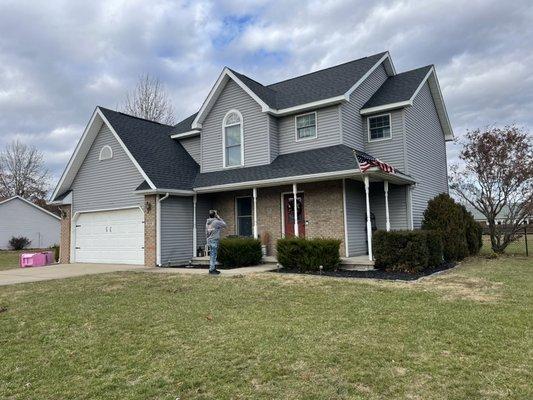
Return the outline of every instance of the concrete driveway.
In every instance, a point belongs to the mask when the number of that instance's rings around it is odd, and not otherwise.
[[[0,286],[57,279],[61,279],[86,275],[100,274],[124,271],[144,271],[152,269],[143,266],[135,265],[101,264],[81,264],[61,264],[42,267],[20,268],[0,271]]]

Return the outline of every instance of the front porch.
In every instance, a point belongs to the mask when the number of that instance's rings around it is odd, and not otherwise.
[[[203,193],[199,191],[194,197],[194,212],[196,224],[193,228],[195,256],[198,256],[205,247],[204,223],[209,209],[216,209],[228,226],[223,232],[223,236],[248,236],[260,239],[266,251],[266,261],[275,262],[277,240],[284,237],[293,236],[312,238],[336,238],[341,241],[340,250],[343,265],[355,267],[373,267],[371,235],[374,229],[408,229],[410,225],[409,215],[410,207],[410,192],[407,179],[403,180],[397,176],[379,173],[380,174],[354,174],[350,176],[327,180],[295,182],[273,186],[256,185],[235,190],[220,190]],[[201,262],[202,258],[195,257],[194,262]]]

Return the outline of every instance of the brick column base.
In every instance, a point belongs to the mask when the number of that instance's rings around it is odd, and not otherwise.
[[[157,244],[156,240],[157,234],[156,219],[157,195],[145,195],[144,220],[144,254],[145,266],[152,267],[156,266],[156,248]]]
[[[60,252],[59,263],[70,263],[71,237],[71,223],[72,211],[71,205],[64,205],[60,207],[61,211],[60,234]]]

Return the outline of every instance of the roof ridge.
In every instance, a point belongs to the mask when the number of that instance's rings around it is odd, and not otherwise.
[[[391,77],[393,77],[407,73],[420,70],[427,68],[434,68],[434,64],[429,64],[424,66],[415,68],[398,73],[395,75]]]
[[[128,117],[156,124],[167,127],[174,127],[173,125],[169,125],[165,124],[155,121],[140,117],[129,114],[119,111],[109,109],[105,107],[99,106],[97,106],[98,108],[109,111],[119,114],[121,114]]]
[[[266,87],[270,89],[276,91],[269,86],[272,86],[281,83],[300,78],[306,76],[314,74],[331,69],[338,67],[358,61],[369,58],[374,57],[378,55],[383,55],[389,51],[383,51],[385,52],[378,53],[371,55],[342,63],[328,67],[315,71],[300,75],[290,78],[273,83],[265,86]]]
[[[275,92],[276,92],[275,90],[268,88],[269,87],[260,82],[254,79],[249,77],[249,76],[237,71],[232,69],[228,67],[227,68],[232,72],[245,77],[250,80],[262,86]]]

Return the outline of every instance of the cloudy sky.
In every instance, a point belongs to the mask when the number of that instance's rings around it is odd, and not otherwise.
[[[533,129],[533,6],[531,1],[395,1],[275,1],[269,0],[231,1],[161,1],[157,0],[49,1],[0,0],[0,148],[16,138],[41,148],[54,179],[58,178],[96,105],[114,108],[122,104],[126,92],[134,86],[140,74],[149,73],[160,78],[165,84],[172,98],[178,120],[197,110],[223,67],[227,65],[266,84],[386,50],[390,51],[397,70],[402,71],[429,64],[435,64],[455,133],[459,136],[467,129],[492,124],[517,123],[529,129]],[[449,156],[453,160],[458,150],[450,145]]]

